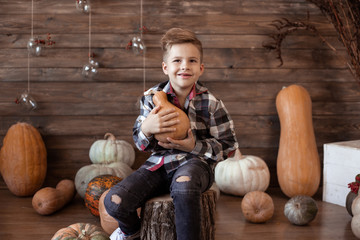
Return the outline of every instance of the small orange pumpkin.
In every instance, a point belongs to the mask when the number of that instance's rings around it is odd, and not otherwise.
[[[185,113],[185,112],[180,109],[169,102],[167,98],[167,94],[163,91],[156,91],[153,97],[153,101],[156,106],[161,106],[159,113],[165,109],[174,108],[177,113],[179,113],[178,119],[181,121],[173,126],[171,126],[176,128],[176,132],[170,132],[155,134],[155,138],[159,141],[164,142],[168,142],[167,137],[178,140],[183,139],[187,137],[187,133],[190,127],[190,122],[188,117]]]
[[[85,205],[90,211],[94,216],[99,216],[99,200],[101,196],[104,192],[112,187],[122,180],[123,179],[116,176],[110,175],[101,175],[92,179],[88,184],[85,195]]]
[[[20,122],[13,125],[9,128],[3,141],[3,146],[0,153],[0,168],[1,174],[7,186],[12,193],[17,196],[31,196],[42,186],[46,176],[47,166],[47,154],[44,142],[38,130],[28,123]]]
[[[267,193],[260,191],[253,191],[248,193],[244,196],[244,197],[241,203],[241,206],[242,212],[245,218],[249,221],[255,223],[262,223],[267,221],[273,216],[274,212],[274,204],[272,199]]]

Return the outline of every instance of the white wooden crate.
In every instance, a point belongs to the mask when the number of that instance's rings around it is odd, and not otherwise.
[[[348,187],[348,183],[355,181],[355,176],[360,173],[360,139],[355,141],[338,142],[334,143],[324,144],[324,155],[323,190],[323,201],[335,204],[342,206],[346,206],[346,197],[350,190]]]

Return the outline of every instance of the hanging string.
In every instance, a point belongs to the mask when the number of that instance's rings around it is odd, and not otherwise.
[[[141,1],[140,6],[140,37],[142,41],[143,39],[143,33],[144,29],[143,24],[143,0],[139,0]],[[146,71],[145,66],[146,62],[145,53],[146,52],[144,49],[143,54],[143,90],[145,93],[146,87]]]
[[[33,0],[32,0],[31,11],[31,38],[33,38]]]
[[[28,79],[27,83],[28,83],[27,89],[28,95],[30,92],[30,51],[28,51],[28,67],[27,65],[28,69]],[[31,5],[31,39],[33,40],[33,12],[34,3],[33,0],[32,0]]]
[[[91,16],[92,8],[90,5],[89,16],[89,52],[88,54],[89,58],[89,62],[91,58]]]

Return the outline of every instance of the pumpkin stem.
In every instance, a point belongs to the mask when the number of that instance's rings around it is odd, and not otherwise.
[[[239,159],[243,158],[243,156],[238,147],[235,151],[234,157],[235,159]]]
[[[77,239],[84,239],[82,238],[86,237],[86,230],[84,229],[82,229],[80,234]]]
[[[105,140],[110,140],[115,141],[116,140],[115,136],[111,133],[106,133],[104,137]]]

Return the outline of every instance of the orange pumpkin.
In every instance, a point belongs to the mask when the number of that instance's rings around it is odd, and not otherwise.
[[[99,200],[101,196],[104,192],[112,187],[122,180],[123,179],[116,176],[110,175],[101,175],[92,179],[88,184],[85,195],[85,205],[90,211],[94,216],[99,216]]]
[[[114,232],[118,226],[118,223],[116,219],[109,215],[105,208],[104,203],[104,199],[106,195],[109,191],[111,189],[107,189],[101,196],[99,202],[99,211],[101,227],[103,228],[106,233],[110,234]]]
[[[103,231],[101,227],[88,223],[76,223],[64,228],[63,228],[57,231],[51,239],[52,240],[67,240],[71,239],[92,240],[108,240],[110,239],[108,234]]]
[[[274,212],[274,204],[272,199],[267,193],[260,191],[251,191],[253,192],[248,192],[244,197],[241,203],[241,206],[242,212],[245,218],[249,221],[255,223],[262,223],[267,221],[273,216]]]
[[[27,123],[16,123],[9,128],[3,142],[3,146],[0,153],[0,170],[3,178],[7,186],[12,193],[17,196],[31,196],[42,186],[46,176],[47,164],[47,154],[45,145],[39,132],[31,125]]]
[[[313,196],[317,191],[319,186],[321,173],[320,161],[317,148],[313,126],[312,117],[312,104],[311,99],[306,89],[297,85],[292,85],[282,89],[278,94],[276,98],[276,106],[280,120],[281,130],[279,147],[277,161],[277,174],[280,187],[284,194],[290,197],[301,195]]]
[[[167,137],[178,140],[183,139],[187,137],[187,133],[190,127],[190,122],[187,115],[185,114],[186,113],[168,101],[166,93],[162,91],[156,91],[153,97],[153,101],[156,106],[161,106],[161,108],[159,112],[166,110],[164,109],[174,108],[177,113],[179,113],[178,119],[181,121],[173,126],[171,126],[176,128],[176,131],[172,132],[168,132],[156,134],[155,135],[154,137],[158,140],[162,142],[168,142]]]

